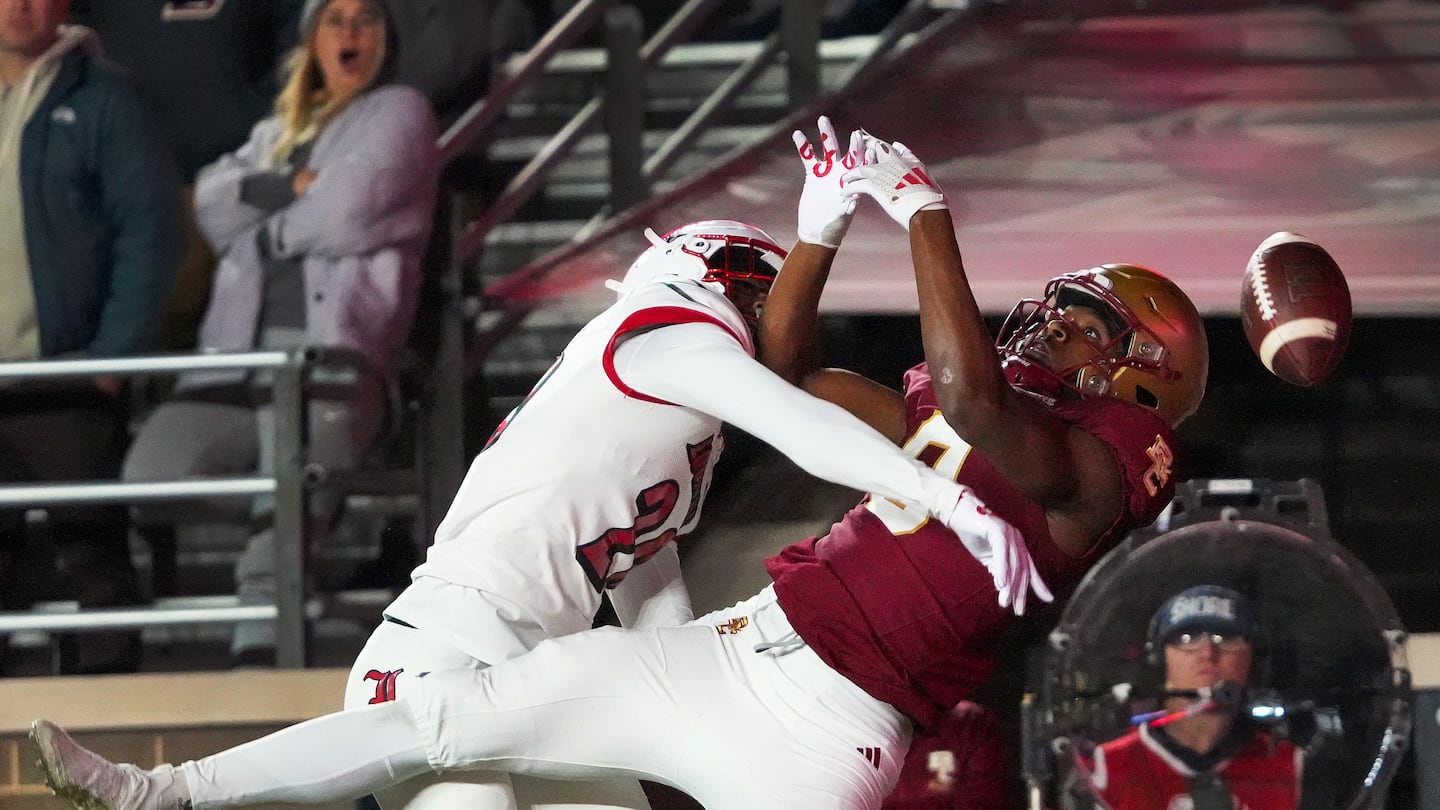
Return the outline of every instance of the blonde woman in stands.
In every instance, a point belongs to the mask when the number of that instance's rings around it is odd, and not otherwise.
[[[299,43],[272,115],[255,125],[246,144],[201,170],[196,179],[196,219],[220,260],[198,342],[202,350],[290,349],[310,345],[355,349],[380,371],[391,368],[408,335],[416,305],[423,253],[431,230],[438,185],[437,125],[429,101],[415,90],[388,82],[397,56],[393,23],[381,0],[307,0],[300,19]],[[182,378],[172,399],[158,407],[143,427],[127,458],[124,475],[128,481],[270,472],[273,466],[270,430],[274,417],[264,382],[242,372],[204,372]],[[224,520],[244,522],[254,531],[236,569],[237,590],[244,604],[274,602],[274,536],[268,527],[272,503],[252,503],[185,503],[139,507],[135,518],[141,533],[158,542],[172,542],[176,523]],[[372,378],[363,376],[344,399],[314,401],[309,414],[310,459],[332,469],[352,467],[372,442],[385,418],[384,387]],[[231,648],[236,665],[266,665],[274,660],[274,628],[265,622],[238,625]]]

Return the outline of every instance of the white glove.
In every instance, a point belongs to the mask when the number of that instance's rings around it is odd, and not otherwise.
[[[820,138],[819,157],[805,134],[798,130],[794,131],[792,137],[805,170],[805,181],[798,206],[797,233],[801,241],[834,249],[838,248],[851,222],[858,196],[844,188],[841,175],[859,165],[860,132],[852,133],[849,147],[843,155],[838,153],[838,141],[829,117],[820,116],[817,122]]]
[[[1053,601],[1053,595],[1037,573],[1021,532],[991,512],[968,487],[961,486],[962,492],[953,512],[945,522],[977,560],[989,570],[998,593],[1000,607],[1012,607],[1016,615],[1023,615],[1028,593],[1032,590],[1043,602]]]
[[[923,164],[909,149],[899,142],[888,144],[862,132],[861,156],[863,164],[847,172],[842,179],[846,191],[864,193],[876,200],[892,218],[908,230],[911,217],[920,210],[939,210],[947,208],[946,198]]]

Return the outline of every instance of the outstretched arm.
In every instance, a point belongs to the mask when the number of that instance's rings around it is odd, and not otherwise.
[[[767,298],[757,334],[757,359],[771,371],[810,394],[844,408],[896,444],[903,443],[906,434],[905,408],[902,396],[897,391],[849,370],[821,367],[818,334],[818,302],[836,250],[799,240],[789,255]]]
[[[902,144],[866,143],[865,165],[847,174],[847,184],[875,199],[897,221],[909,230],[920,308],[925,355],[942,413],[955,431],[995,465],[1012,484],[1045,507],[1054,539],[1070,554],[1083,554],[1120,513],[1120,472],[1112,453],[1097,437],[1061,422],[1044,404],[1010,386],[1002,374],[994,343],[969,284],[945,198],[924,165]]]
[[[800,385],[820,368],[818,325],[818,308],[820,296],[836,255],[836,249],[799,240],[794,244],[768,294],[756,333],[757,357],[766,367],[789,382]]]
[[[686,323],[666,326],[627,338],[614,353],[615,371],[627,386],[650,396],[708,414],[745,431],[776,448],[812,475],[844,486],[918,506],[952,529],[992,575],[1002,604],[1022,613],[1029,589],[1048,601],[1050,593],[1034,570],[1022,538],[1014,528],[991,516],[972,491],[908,456],[886,438],[843,409],[792,387],[754,361],[730,334],[711,323]]]
[[[821,367],[818,332],[818,304],[840,244],[853,216],[857,196],[843,187],[843,174],[858,164],[861,132],[851,133],[848,147],[843,152],[830,120],[822,115],[817,122],[820,144],[818,150],[798,129],[792,135],[804,174],[804,183],[798,207],[797,230],[798,237],[767,297],[757,333],[757,359],[770,370],[809,393],[843,407],[897,444],[905,439],[904,401],[896,391],[852,372]]]
[[[757,333],[757,360],[792,384],[801,384],[820,368],[817,331],[819,299],[841,242],[850,225],[857,199],[843,188],[842,176],[859,163],[860,132],[852,133],[849,147],[842,153],[830,119],[821,115],[816,123],[821,145],[817,149],[799,129],[792,133],[804,176],[796,224],[798,238],[768,295]]]

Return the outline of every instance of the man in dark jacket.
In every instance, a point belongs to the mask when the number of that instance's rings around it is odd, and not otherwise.
[[[0,361],[121,356],[152,351],[183,244],[180,190],[172,162],[144,117],[138,98],[115,70],[100,59],[98,42],[90,29],[63,25],[69,0],[0,0],[0,210],[16,213],[0,217]],[[74,507],[0,513],[0,598],[8,609],[43,599],[70,599],[88,606],[132,604],[140,598],[127,543],[128,526],[124,507]],[[117,478],[127,435],[121,378],[52,379],[20,386],[0,376],[0,483]],[[135,636],[91,636],[61,661],[63,671],[88,672],[134,669],[139,659]]]

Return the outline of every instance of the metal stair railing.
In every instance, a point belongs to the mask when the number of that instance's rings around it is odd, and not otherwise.
[[[313,531],[308,512],[310,490],[326,483],[326,471],[306,462],[308,402],[311,396],[309,374],[317,368],[344,368],[363,377],[377,374],[360,356],[348,350],[308,346],[299,350],[142,356],[106,359],[50,360],[0,363],[0,382],[115,375],[128,377],[216,370],[267,371],[274,410],[275,470],[273,476],[235,476],[148,482],[80,481],[0,485],[0,508],[38,508],[47,506],[115,504],[235,496],[273,495],[276,544],[276,599],[274,605],[242,606],[230,599],[198,604],[193,600],[158,600],[153,605],[124,608],[95,608],[64,612],[30,611],[0,612],[0,634],[26,631],[75,632],[166,624],[223,623],[270,620],[276,622],[277,666],[296,669],[308,665],[306,572]],[[326,382],[324,388],[332,391],[335,384]]]

